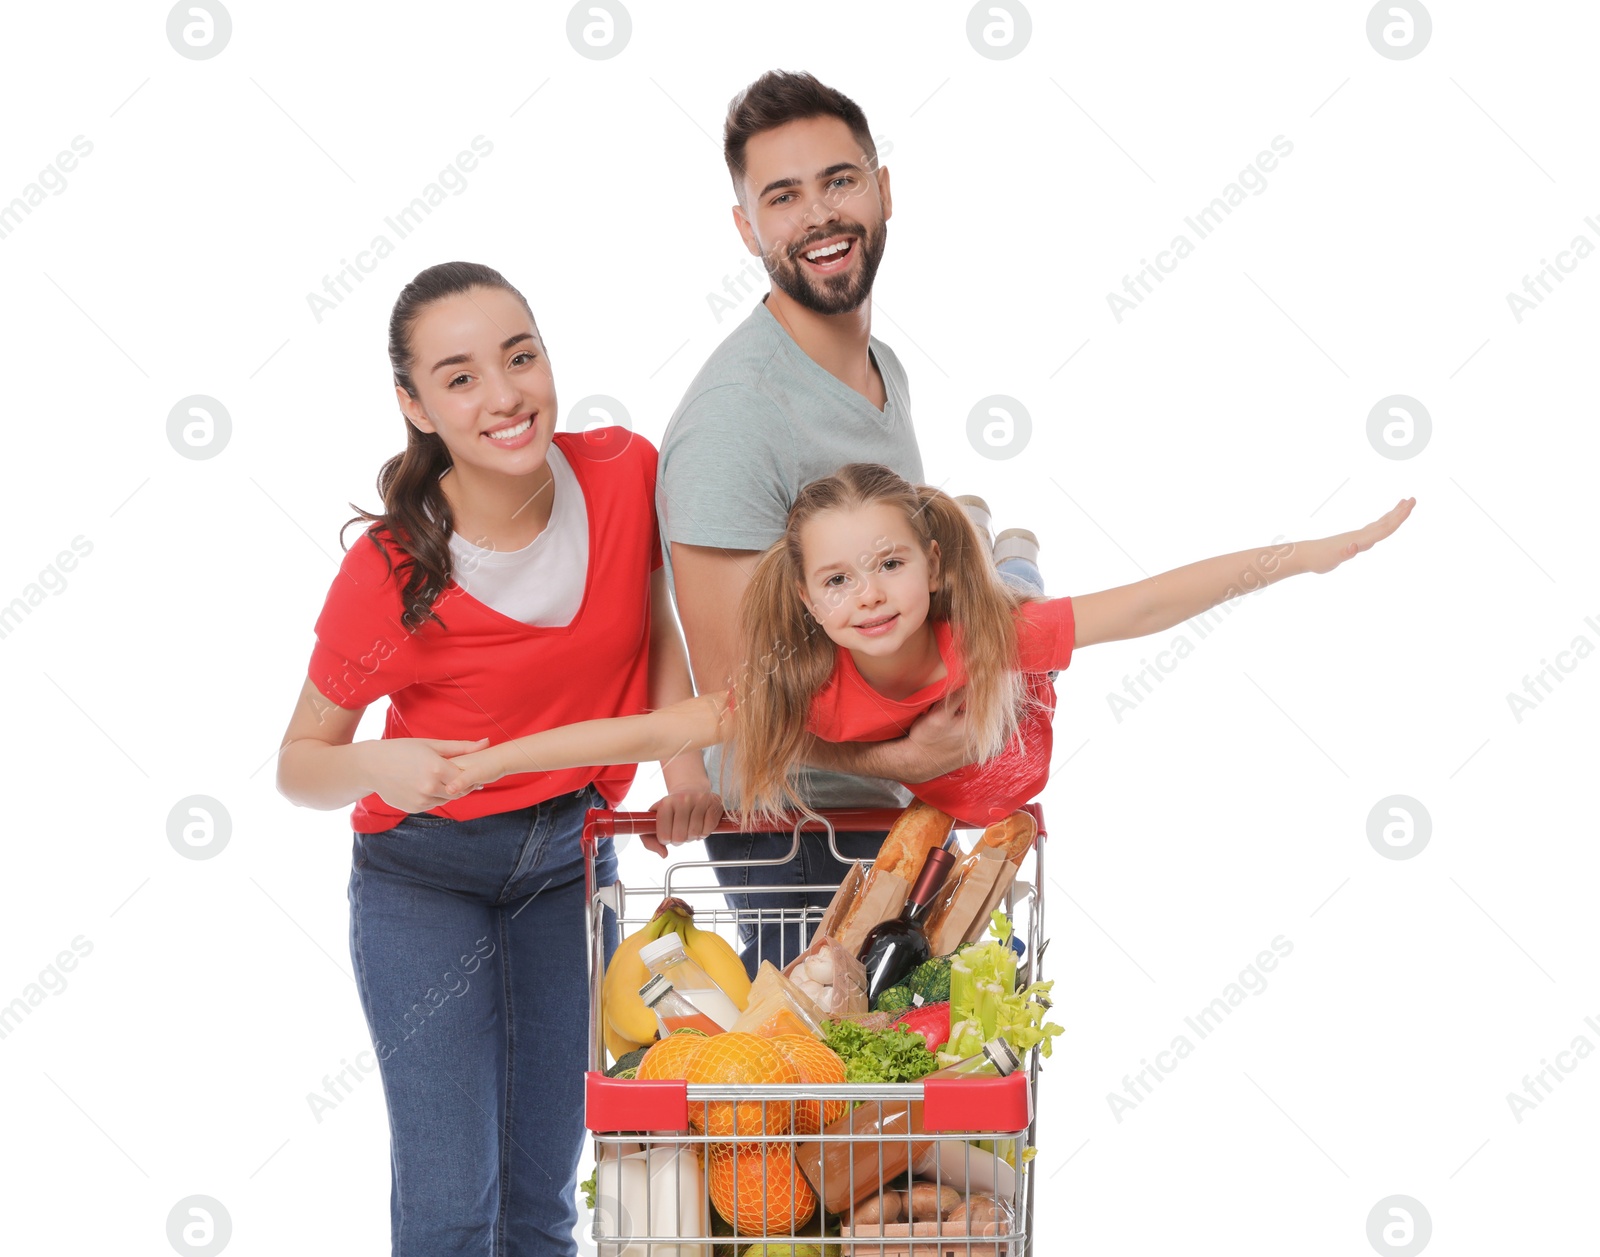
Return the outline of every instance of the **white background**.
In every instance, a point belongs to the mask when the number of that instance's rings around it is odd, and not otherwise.
[[[1506,1097],[1580,1036],[1600,1046],[1593,880],[1594,656],[1517,719],[1506,697],[1580,637],[1600,644],[1591,508],[1600,260],[1587,259],[1518,323],[1506,297],[1579,234],[1600,245],[1591,5],[1434,5],[1432,41],[1412,60],[1378,55],[1361,4],[1033,5],[1031,40],[1009,60],[978,55],[960,3],[771,6],[631,4],[632,40],[609,61],[577,54],[560,5],[235,3],[230,44],[209,61],[174,52],[161,5],[18,6],[7,13],[0,201],[18,195],[80,134],[94,149],[0,244],[10,472],[0,604],[25,594],[76,536],[93,549],[0,643],[12,751],[0,1003],[21,995],[80,934],[93,950],[1,1043],[9,1251],[168,1253],[167,1212],[190,1193],[214,1196],[234,1220],[230,1254],[387,1251],[388,1131],[375,1074],[319,1123],[305,1097],[369,1043],[348,969],[345,819],[292,807],[274,792],[272,758],[301,681],[350,502],[373,506],[375,471],[403,440],[383,344],[394,295],[423,266],[458,257],[494,264],[527,294],[546,336],[563,400],[609,394],[657,441],[686,383],[727,330],[706,299],[750,262],[731,224],[719,129],[728,98],[766,68],[809,69],[865,107],[895,196],[873,327],[906,363],[928,478],[1041,535],[1051,591],[1078,595],[1249,546],[1354,529],[1415,494],[1416,512],[1396,536],[1328,576],[1297,578],[1239,602],[1203,642],[1189,629],[1086,651],[1060,679],[1047,910],[1063,1037],[1042,1081],[1038,1220],[1048,1252],[1366,1253],[1368,1211],[1394,1193],[1424,1204],[1437,1253],[1564,1252],[1592,1227],[1599,1061],[1573,1056],[1554,1093],[1516,1119]],[[479,134],[494,145],[468,182],[320,321],[307,298]],[[1280,134],[1293,154],[1120,323],[1106,299]],[[1294,947],[1269,980],[1119,1121],[1107,1099],[1280,934]],[[981,459],[966,439],[967,411],[996,392],[1025,404],[1034,432],[1021,458]],[[1432,415],[1432,440],[1413,458],[1382,457],[1367,439],[1368,410],[1392,393],[1416,397]],[[224,804],[233,833],[216,859],[183,859],[167,841],[168,811],[194,793]],[[169,409],[196,393],[228,408],[232,437],[213,459],[181,458],[165,435]],[[1368,840],[1368,812],[1399,793],[1431,816],[1432,841],[1412,859],[1385,859]],[[1196,647],[1120,720],[1106,698],[1183,632]],[[624,854],[628,881],[660,874],[637,844]],[[629,805],[653,802],[660,776],[646,767]]]

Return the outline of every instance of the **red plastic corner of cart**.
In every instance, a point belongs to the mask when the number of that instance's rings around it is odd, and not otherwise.
[[[1031,1116],[1031,1096],[1026,1075],[1019,1071],[1005,1077],[924,1079],[923,1129],[929,1133],[954,1132],[1015,1132],[1029,1128]]]
[[[641,1131],[688,1133],[687,1083],[680,1080],[646,1080],[609,1078],[596,1070],[586,1073],[586,1127],[593,1132]]]

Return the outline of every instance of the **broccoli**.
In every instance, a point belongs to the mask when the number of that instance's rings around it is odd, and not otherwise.
[[[615,1062],[606,1072],[608,1077],[633,1077],[636,1070],[651,1045],[647,1045],[629,1052]]]
[[[940,1003],[950,1000],[950,976],[951,960],[945,956],[927,960],[913,971],[905,982],[914,997],[920,995],[922,1003]]]

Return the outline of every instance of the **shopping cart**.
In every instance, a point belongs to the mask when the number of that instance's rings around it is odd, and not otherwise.
[[[836,1257],[1032,1257],[1034,1185],[1028,1150],[1035,1144],[1039,1048],[1031,1049],[1010,1077],[939,1079],[893,1085],[708,1085],[607,1078],[603,1042],[604,911],[614,912],[624,937],[647,923],[663,897],[676,896],[694,907],[696,924],[732,937],[741,925],[796,922],[804,950],[824,908],[729,908],[721,884],[683,885],[689,874],[718,867],[718,861],[684,861],[667,866],[661,887],[596,886],[595,856],[602,838],[654,833],[655,815],[593,809],[582,832],[587,871],[590,1009],[586,1123],[594,1138],[597,1200],[591,1239],[596,1257],[726,1257],[815,1252]],[[1041,978],[1045,823],[1037,804],[1028,807],[1039,826],[1030,870],[1025,864],[1002,903],[1025,947],[1017,972],[1018,988]],[[901,814],[896,810],[843,809],[787,819],[773,831],[793,827],[789,854],[740,866],[781,865],[799,853],[801,830],[826,828],[831,853],[847,867],[852,861],[838,850],[834,831],[887,831]],[[785,1128],[799,1101],[811,1101],[813,1116],[831,1101],[836,1112],[870,1107],[892,1133],[799,1134]],[[880,1206],[894,1212],[895,1199],[880,1194],[905,1185],[907,1162],[933,1187],[898,1197],[898,1218],[867,1220]],[[854,1186],[870,1180],[869,1200],[828,1214],[823,1203],[840,1198],[840,1173]],[[833,892],[835,886],[750,886],[740,888],[754,905],[762,893]],[[731,1195],[740,1231],[733,1236],[709,1201],[716,1186],[725,1206]],[[738,1137],[714,1134],[718,1109],[739,1120]],[[814,1194],[795,1164],[821,1171]],[[791,956],[765,956],[781,969]],[[734,821],[725,818],[718,831],[737,831]],[[959,1198],[960,1212],[940,1221]]]

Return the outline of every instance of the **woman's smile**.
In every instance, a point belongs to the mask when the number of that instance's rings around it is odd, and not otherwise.
[[[521,416],[497,429],[481,434],[488,440],[499,448],[511,450],[520,448],[530,443],[534,438],[534,422],[539,412],[533,411]]]

